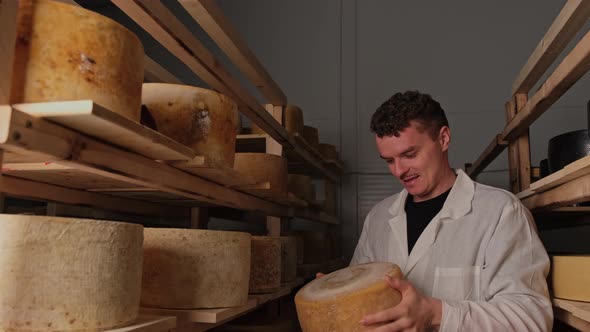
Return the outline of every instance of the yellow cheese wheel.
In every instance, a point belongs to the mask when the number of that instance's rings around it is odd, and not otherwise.
[[[398,291],[391,288],[383,279],[385,275],[401,278],[402,274],[398,266],[391,263],[377,262],[358,265],[336,271],[314,280],[302,288],[295,296],[295,303],[300,324],[303,332],[314,332],[333,331],[346,332],[361,331],[366,329],[358,323],[365,315],[375,313],[394,306],[400,302],[402,296]]]
[[[553,295],[558,298],[579,301],[590,302],[590,255],[576,255],[574,256],[552,256],[551,276],[553,291]]]
[[[141,305],[149,307],[168,308],[208,308],[240,306],[247,302],[250,267],[250,245],[251,235],[246,233],[189,229],[145,228],[144,259]]]
[[[278,291],[281,285],[281,241],[279,237],[261,236],[253,236],[252,239],[250,285],[250,293],[266,293]]]
[[[297,275],[297,245],[295,237],[288,236],[284,236],[280,238],[281,242],[281,282],[283,283],[290,282],[295,280]]]
[[[299,133],[303,131],[303,114],[302,110],[298,107],[294,105],[286,105],[284,112],[283,121],[283,125],[288,132],[293,133]],[[253,122],[251,130],[252,134],[265,134],[267,133],[255,124]]]
[[[197,154],[207,157],[213,166],[220,166],[233,167],[234,159],[236,136],[238,128],[238,118],[237,105],[229,98],[214,91],[191,86],[171,84],[151,83],[144,83],[142,94],[142,101],[154,119],[158,131],[171,138],[194,149]]]
[[[136,320],[139,308],[141,284],[143,226],[134,224],[82,219],[0,214],[0,331],[94,331],[115,328],[131,324]]]
[[[18,22],[17,26],[18,40],[16,47],[13,83],[11,91],[11,103],[59,101],[89,99],[111,110],[138,122],[140,118],[141,93],[144,71],[144,51],[140,40],[131,32],[115,21],[80,7],[47,0],[34,0],[31,7],[26,1],[20,2]]]
[[[258,183],[270,182],[270,190],[277,192],[287,192],[287,163],[286,159],[280,156],[262,153],[236,153],[234,167],[237,172],[248,175],[252,179]]]
[[[288,190],[296,196],[306,201],[311,202],[315,201],[315,193],[311,177],[306,175],[296,174],[288,174]]]

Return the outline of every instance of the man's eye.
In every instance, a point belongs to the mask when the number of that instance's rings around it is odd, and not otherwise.
[[[388,164],[392,164],[393,163],[393,159],[385,159],[385,162]]]
[[[415,158],[417,154],[415,153],[410,153],[412,154],[408,154],[404,155],[407,157],[405,158],[411,159]]]

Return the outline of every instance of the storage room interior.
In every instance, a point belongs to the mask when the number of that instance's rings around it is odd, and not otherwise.
[[[289,181],[288,192],[277,192],[257,184],[235,185],[241,175],[234,168],[217,170],[212,166],[190,166],[193,161],[152,157],[44,115],[43,102],[72,100],[15,100],[14,93],[21,44],[27,43],[13,17],[34,7],[38,1],[0,1],[0,73],[3,73],[0,100],[0,117],[0,152],[4,151],[0,190],[0,211],[6,215],[63,217],[120,221],[161,229],[197,228],[259,236],[258,253],[266,259],[270,244],[266,238],[297,237],[296,277],[274,289],[252,293],[252,278],[246,302],[229,308],[157,306],[158,295],[149,298],[142,292],[138,320],[83,329],[93,330],[160,331],[301,331],[293,297],[305,285],[315,280],[315,272],[329,273],[349,266],[368,213],[379,202],[405,188],[392,174],[378,152],[370,125],[373,112],[394,93],[415,90],[431,95],[445,110],[451,132],[449,161],[452,168],[467,171],[487,153],[487,159],[473,178],[477,182],[515,193],[523,201],[544,192],[527,191],[531,183],[542,180],[540,165],[548,156],[549,139],[568,132],[590,128],[590,41],[583,38],[590,32],[590,1],[470,1],[300,0],[170,0],[64,0],[68,5],[78,6],[116,21],[138,36],[146,55],[163,71],[145,72],[145,82],[175,83],[219,91],[214,81],[238,97],[239,118],[233,155],[257,152],[282,156],[289,173],[304,174],[313,184],[312,200],[303,199]],[[557,192],[563,182],[578,182],[575,197],[554,198],[548,206],[531,205],[539,236],[549,255],[590,255],[589,181],[590,165],[583,166],[549,189]],[[512,184],[510,166],[517,168],[527,161],[509,156],[516,143],[500,137],[507,125],[506,102],[517,99],[513,84],[535,51],[545,59],[536,81],[524,94],[540,110],[528,121],[530,172],[525,177],[516,169]],[[570,310],[568,304],[554,303],[553,331],[590,330],[590,294],[586,285],[587,300],[568,301],[583,304]],[[43,327],[26,328],[28,319],[16,315],[2,301],[19,303],[17,290],[4,299],[0,294],[0,330],[25,331],[55,331],[51,314],[23,310],[20,315],[43,318]],[[337,159],[329,159],[304,135],[283,129],[287,105],[295,105],[302,113],[304,125],[316,128],[320,143],[336,147]],[[541,85],[579,48],[582,59],[563,75],[579,76],[567,83]],[[0,255],[35,229],[8,227],[0,237]],[[55,131],[44,124],[64,128],[69,151],[64,155],[51,154],[63,149],[41,141]],[[125,184],[110,191],[107,183],[100,187],[68,185],[72,177],[90,175],[85,184],[105,178]],[[176,233],[148,235],[146,230],[144,248],[160,241],[175,242]],[[143,256],[144,289],[146,273],[158,274],[156,265],[146,272],[147,262],[163,262],[165,258]],[[147,123],[128,125],[149,145],[158,140],[141,132]],[[266,135],[253,149],[252,124],[261,126]],[[258,86],[241,65],[250,65],[262,81]],[[285,94],[281,102],[271,102],[268,91],[275,89]],[[579,273],[590,285],[590,263],[585,262]],[[63,165],[67,171],[49,174],[48,165]],[[200,189],[182,181],[191,177],[205,184]],[[0,279],[0,292],[19,288]],[[140,165],[142,159],[149,162],[134,175],[133,165]],[[169,284],[185,282],[180,271]],[[185,259],[179,264],[202,264]],[[275,268],[264,262],[265,273]],[[84,154],[87,146],[99,152]],[[300,246],[305,241],[305,262]],[[136,202],[144,211],[133,211]],[[40,268],[32,265],[26,268],[33,272]],[[62,280],[64,293],[69,279]],[[151,192],[162,194],[156,201]],[[167,19],[164,10],[177,20]],[[142,316],[148,323],[139,327]],[[534,95],[547,93],[537,101]],[[33,106],[40,101],[37,115]],[[226,242],[243,240],[237,236]],[[0,261],[11,262],[13,255]],[[82,137],[81,144],[71,137]],[[550,34],[561,29],[562,35]]]

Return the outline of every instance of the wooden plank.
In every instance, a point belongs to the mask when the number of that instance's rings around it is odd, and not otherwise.
[[[530,189],[536,193],[540,193],[562,184],[573,180],[589,173],[590,173],[590,155],[585,157],[565,166],[564,168],[540,180],[535,182],[530,185]]]
[[[294,209],[293,216],[296,217],[313,221],[321,222],[323,223],[336,225],[340,223],[336,216],[332,216],[324,212],[317,212],[309,209],[305,209],[297,208],[299,209]]]
[[[553,306],[566,310],[571,313],[575,316],[587,322],[590,322],[590,303],[588,302],[574,301],[556,298],[552,299]]]
[[[590,32],[588,32],[569,54],[562,61],[534,95],[530,98],[524,106],[511,121],[507,124],[502,133],[502,138],[509,141],[513,141],[519,136],[542,114],[550,107],[580,78],[590,69]]]
[[[135,322],[129,326],[108,330],[105,332],[163,332],[168,331],[176,327],[176,318],[167,316],[166,317],[153,315],[142,315],[140,314]]]
[[[246,44],[242,39],[238,32],[225,16],[215,1],[209,0],[179,0],[180,3],[186,10],[190,14],[218,45],[244,75],[254,84],[267,99],[270,104],[277,105],[287,105],[287,99],[284,93],[271,77]]]
[[[260,294],[250,294],[251,297],[256,299],[258,303],[259,306],[269,302],[280,298],[286,296],[290,294],[292,290],[292,288],[288,287],[281,287],[281,289],[277,291],[272,293]]]
[[[518,147],[518,181],[520,186],[518,191],[522,191],[529,188],[531,181],[531,172],[530,149],[529,129],[528,128],[517,138],[516,143]],[[527,94],[521,93],[515,94],[515,101],[517,113],[519,112],[526,103],[527,99]]]
[[[156,206],[152,203],[117,197],[74,189],[22,179],[15,178],[3,174],[0,178],[0,187],[4,193],[13,196],[30,199],[43,200],[51,202],[59,202],[69,204],[87,206],[92,206],[109,210],[127,213],[143,215],[151,215],[182,218],[188,217],[188,209],[184,208],[161,205]]]
[[[165,316],[172,316],[176,317],[178,326],[186,322],[201,323],[207,323],[211,324],[223,321],[236,316],[240,315],[253,309],[257,306],[258,302],[255,298],[249,298],[246,304],[238,307],[207,309],[165,309],[141,307],[140,312],[144,314],[160,315]]]
[[[189,160],[195,157],[196,153],[190,148],[162,134],[101,106],[90,100],[80,100],[78,101],[52,102],[41,103],[19,104],[13,105],[13,108],[33,116],[43,118],[80,132],[89,136],[97,138],[157,160]]]
[[[112,2],[116,5],[175,56],[184,63],[198,76],[211,87],[236,101],[241,112],[242,112],[272,137],[283,144],[291,144],[286,130],[282,127],[266,112],[262,106],[240,83],[237,79],[233,78],[216,57],[180,22],[176,16],[172,13],[158,0],[131,1],[127,0],[113,0]]]
[[[509,145],[508,160],[509,158],[509,186],[511,189],[512,193],[516,193],[520,191],[520,185],[518,173],[519,171],[519,159],[518,142],[510,142]],[[507,123],[509,123],[516,115],[516,108],[515,99],[505,103],[505,108]]]
[[[208,208],[203,208],[198,207],[194,208],[191,208],[190,213],[190,228],[195,229],[208,229],[209,219],[209,213]]]
[[[567,182],[541,193],[530,196],[522,200],[523,204],[530,210],[543,209],[547,209],[566,206],[590,200],[590,174],[586,174],[578,178],[574,181]]]
[[[590,331],[590,323],[584,320],[577,317],[568,311],[558,307],[554,307],[554,314],[555,318],[568,325],[580,331],[586,331],[584,332]]]
[[[168,162],[168,164],[176,168],[182,169],[188,172],[228,187],[243,187],[256,184],[256,180],[245,174],[240,173],[233,168],[230,167],[213,165],[206,156],[196,156],[193,160],[187,161],[178,161]]]
[[[13,70],[15,54],[15,47],[17,39],[17,21],[19,1],[14,1],[8,0],[6,1],[0,1],[0,78],[0,104],[9,104],[10,100],[11,88],[13,74]]]
[[[519,93],[528,93],[565,48],[571,40],[586,22],[590,14],[590,1],[584,0],[569,0],[564,6],[561,11],[547,31],[519,73],[512,86],[512,95]]]
[[[507,144],[500,138],[500,134],[497,134],[477,160],[473,164],[468,170],[467,173],[471,178],[476,178],[478,174],[490,164],[505,148]]]
[[[144,77],[146,81],[151,82],[155,82],[175,84],[183,84],[181,80],[165,69],[152,59],[146,55],[144,59],[145,67]]]

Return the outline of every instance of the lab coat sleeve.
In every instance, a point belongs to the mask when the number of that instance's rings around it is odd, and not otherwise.
[[[354,252],[353,256],[349,265],[351,266],[366,263],[373,261],[373,256],[370,249],[368,238],[370,230],[370,226],[371,218],[373,215],[373,210],[371,210],[365,219],[363,226],[362,232]]]
[[[546,279],[549,269],[549,259],[545,249],[539,239],[530,213],[517,199],[504,208],[501,217],[491,238],[485,249],[485,262],[481,272],[482,301],[443,301],[443,313],[440,331],[551,331],[553,320],[552,306],[549,298]]]

